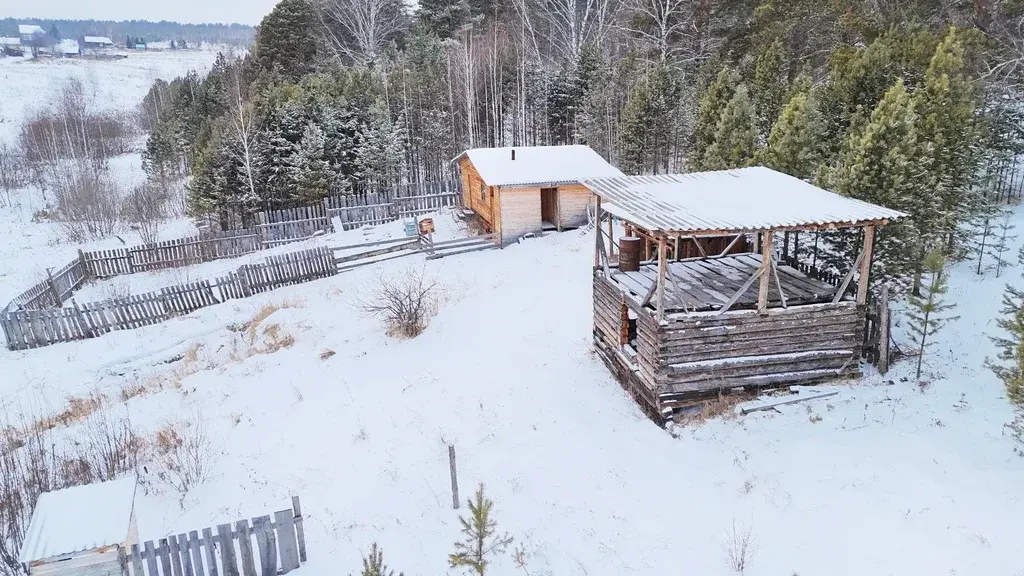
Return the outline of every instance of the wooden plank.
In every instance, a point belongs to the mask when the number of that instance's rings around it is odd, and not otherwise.
[[[261,576],[277,576],[277,543],[270,516],[268,515],[252,519],[254,531],[256,537],[261,569]]]
[[[218,568],[214,551],[215,549],[215,541],[211,528],[204,528],[202,531],[202,540],[205,551],[206,564],[208,576],[218,576]]]
[[[142,555],[139,544],[136,543],[131,545],[130,564],[132,571],[132,576],[146,576],[143,565]],[[157,576],[159,575],[153,574],[149,576]]]
[[[256,569],[254,563],[249,523],[248,520],[243,519],[236,522],[237,537],[239,544],[241,566],[244,576],[257,576]]]
[[[287,573],[299,567],[300,563],[297,547],[293,514],[291,509],[275,512],[274,516],[278,542],[279,546],[281,567],[282,573]]]
[[[203,561],[203,557],[201,549],[201,542],[197,531],[191,531],[188,536],[187,544],[190,551],[193,564],[193,576],[205,576]]]
[[[874,243],[875,230],[874,226],[869,225],[864,228],[863,251],[864,255],[861,261],[860,266],[856,299],[857,304],[866,304],[869,286],[870,270],[872,259]]]
[[[147,541],[144,545],[144,551],[143,555],[146,559],[149,573],[148,576],[160,576],[160,573],[158,569],[157,556],[153,541]]]
[[[158,557],[159,555],[162,571],[162,576],[172,576],[172,568],[168,540],[165,538],[159,540],[159,546],[157,550]]]
[[[183,576],[195,576],[193,572],[190,549],[186,534],[182,533],[177,536],[178,553],[179,553]]]
[[[307,561],[303,517],[299,498],[297,495],[292,497],[292,504],[297,541],[300,561],[303,562]]]
[[[785,397],[764,402],[760,404],[745,406],[740,406],[740,413],[744,415],[754,412],[772,409],[779,406],[793,404],[813,400],[834,396],[838,394],[838,391],[831,391],[802,395],[795,395],[792,397]]]
[[[181,557],[181,552],[178,545],[177,537],[172,534],[167,537],[167,541],[169,545],[170,562],[171,562],[173,576],[183,576]]]
[[[772,230],[762,231],[762,243],[761,264],[759,276],[760,281],[758,295],[757,306],[757,310],[762,313],[767,309],[768,303],[769,289],[771,269],[773,265],[773,260],[771,256],[773,249],[772,247],[774,234]]]
[[[233,535],[232,528],[230,524],[217,525],[218,539],[218,543],[221,553],[221,558],[223,570],[222,576],[239,576],[238,566],[233,541]]]

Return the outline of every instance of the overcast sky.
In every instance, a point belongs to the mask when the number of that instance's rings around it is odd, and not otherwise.
[[[256,25],[273,7],[278,0],[0,0],[0,17],[71,19],[122,20],[146,20],[155,21],[166,20],[187,23],[236,23]]]

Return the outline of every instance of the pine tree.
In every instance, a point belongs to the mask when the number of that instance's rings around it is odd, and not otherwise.
[[[1009,243],[1016,238],[1015,234],[1010,233],[1015,227],[1011,220],[1013,213],[1012,209],[1006,209],[998,216],[996,229],[991,242],[988,248],[988,254],[994,261],[994,265],[996,272],[996,278],[1000,277],[1001,271],[1007,263],[1006,257],[1006,253],[1009,249]]]
[[[310,204],[320,201],[328,192],[332,177],[331,165],[325,156],[325,145],[326,139],[320,127],[313,123],[308,123],[296,150],[289,162],[291,181],[294,186],[294,195],[297,201],[302,204]]]
[[[471,7],[468,0],[420,0],[418,4],[419,8],[416,13],[417,18],[430,30],[443,39],[453,37],[461,30],[463,26],[470,22],[471,12]]]
[[[363,556],[362,561],[363,568],[359,576],[394,576],[394,570],[389,570],[384,562],[383,551],[375,541],[371,547],[369,556]],[[400,572],[398,576],[405,576]]]
[[[917,121],[912,99],[901,81],[897,81],[874,110],[866,123],[848,136],[837,166],[822,173],[819,184],[823,187],[844,195],[908,213],[909,217],[892,222],[878,232],[874,251],[876,270],[871,279],[879,282],[900,281],[893,288],[905,287],[902,282],[917,272],[922,247],[933,244],[934,198],[926,186],[915,128]],[[830,248],[826,262],[835,270],[842,272],[854,261],[860,248],[854,237],[841,231],[827,237]]]
[[[763,138],[767,138],[780,113],[788,100],[787,95],[789,88],[787,65],[783,51],[783,45],[781,39],[777,39],[756,56],[751,88],[759,133]]]
[[[908,312],[911,337],[919,353],[916,370],[916,378],[920,379],[923,358],[935,335],[944,325],[955,317],[944,316],[944,313],[956,305],[944,303],[944,296],[947,291],[947,281],[945,277],[946,259],[941,249],[936,247],[925,257],[924,268],[928,277],[920,296],[910,295],[909,300],[910,308]]]
[[[715,141],[720,119],[725,109],[733,97],[736,89],[741,83],[740,73],[732,67],[726,66],[719,73],[715,79],[708,87],[701,98],[694,128],[693,164],[696,169],[703,169],[705,163],[704,159],[708,150]]]
[[[387,111],[380,106],[376,105],[371,108],[368,124],[362,131],[362,143],[356,151],[362,179],[379,184],[389,185],[398,183],[404,168],[403,143],[403,132],[399,126],[392,122]]]
[[[793,96],[782,112],[770,133],[766,147],[758,152],[757,160],[760,164],[801,179],[811,180],[820,165],[821,152],[818,147],[819,125],[815,107],[808,100],[807,94],[801,93]]]
[[[484,495],[484,486],[481,482],[473,499],[468,501],[470,515],[469,519],[460,516],[461,531],[465,539],[454,543],[455,551],[449,555],[449,565],[453,568],[465,568],[477,576],[485,576],[487,568],[494,556],[503,553],[514,539],[506,533],[499,535],[497,531],[497,524],[490,514],[494,503]]]
[[[715,134],[713,143],[707,149],[701,168],[705,170],[719,170],[743,167],[750,164],[757,150],[757,132],[755,115],[746,87],[741,85],[737,89],[722,113]]]
[[[673,71],[665,66],[657,66],[645,78],[645,82],[635,89],[623,113],[620,136],[623,168],[630,173],[660,173],[669,171],[673,163],[672,151],[678,129],[680,94],[679,84]]]
[[[279,74],[285,78],[296,81],[306,74],[312,71],[316,61],[318,41],[313,37],[313,31],[318,29],[319,23],[312,4],[307,0],[281,0],[260,23],[253,46],[252,61],[257,74]]]
[[[999,328],[1004,331],[1005,335],[989,337],[998,349],[997,360],[986,359],[986,366],[994,372],[1003,382],[1010,400],[1018,404],[1024,404],[1024,291],[1007,283],[1002,299],[1001,317],[996,321]],[[1018,263],[1024,267],[1024,246],[1018,251]]]

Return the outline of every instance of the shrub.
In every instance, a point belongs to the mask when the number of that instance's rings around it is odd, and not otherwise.
[[[752,527],[745,530],[738,530],[736,524],[735,519],[733,519],[731,530],[726,537],[727,539],[724,545],[727,563],[732,570],[738,573],[743,574],[756,552],[756,540],[753,534]]]
[[[424,270],[411,268],[397,278],[387,278],[382,275],[378,277],[376,286],[371,292],[370,299],[362,301],[361,306],[365,313],[381,318],[385,322],[389,336],[412,338],[417,336],[424,331],[430,319],[437,312],[439,285],[437,280],[427,278]]]
[[[199,415],[188,422],[170,422],[155,434],[154,447],[157,460],[162,469],[157,474],[157,478],[162,484],[178,493],[182,501],[192,489],[206,481],[211,474],[215,452],[211,436],[208,434],[205,423]]]

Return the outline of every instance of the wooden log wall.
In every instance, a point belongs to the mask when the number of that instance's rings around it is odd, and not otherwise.
[[[660,393],[669,395],[716,390],[741,386],[760,386],[805,383],[858,375],[864,326],[864,307],[851,302],[774,309],[765,315],[752,311],[740,311],[723,314],[672,315],[660,326],[648,321],[638,322],[638,352],[642,372],[653,378]]]
[[[125,576],[274,576],[288,573],[299,568],[307,559],[303,519],[298,497],[293,497],[292,508],[252,519],[217,526],[215,530],[210,528],[173,535],[158,540],[133,545],[126,561]]]

